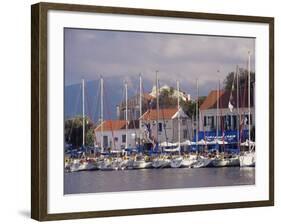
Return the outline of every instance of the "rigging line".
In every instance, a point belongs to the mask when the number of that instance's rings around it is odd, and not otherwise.
[[[92,106],[90,103],[90,99],[89,101],[90,95],[89,97],[87,85],[85,85],[85,91],[87,106],[86,104],[87,108],[86,106],[87,111],[86,109],[86,115],[88,111],[88,118],[94,125],[94,118],[91,116],[93,115],[92,111],[93,113]]]
[[[137,133],[136,128],[136,123],[135,125],[136,119],[133,115],[133,111],[131,109],[130,111],[132,120],[135,134],[135,137]],[[136,96],[133,100],[134,104],[134,108],[136,108],[136,105],[138,105],[137,101],[139,92],[138,88],[136,88],[136,93],[135,91],[136,95],[134,96]]]
[[[104,91],[105,103],[105,107],[107,115],[110,118],[112,118],[111,113],[109,109],[108,102],[107,91]],[[115,138],[113,128],[113,123],[111,119],[109,119],[111,131],[113,142],[113,146],[116,151]],[[106,90],[106,86],[104,84],[104,90]]]
[[[75,113],[73,114],[77,114],[78,110],[78,105],[81,94],[81,86],[79,83],[79,91],[77,95],[75,107],[75,111],[74,109]],[[75,118],[71,119],[71,128],[67,139],[69,139],[72,134],[74,123]]]
[[[225,120],[225,116],[222,116],[222,109],[221,100],[221,96],[225,95],[224,94],[223,91],[221,94],[220,81],[219,83],[219,107],[221,119],[220,118],[221,122],[221,130],[223,145],[223,150],[225,151],[224,136],[224,130]]]
[[[163,101],[161,107],[161,108],[163,123],[165,124],[163,124],[165,136],[165,138],[168,145],[168,139],[166,129],[166,123],[164,115],[163,105]],[[160,86],[160,80],[158,80],[158,86]],[[161,92],[159,95],[161,96]]]
[[[96,97],[93,102],[97,102],[96,105],[99,105],[100,103],[100,98],[101,90],[100,92],[101,86],[99,81],[98,84],[98,85]],[[96,106],[93,116],[95,117],[99,111],[100,108],[97,106]],[[94,138],[96,142],[97,139],[96,132],[94,130]],[[97,124],[98,125],[99,123],[99,119],[98,117]]]
[[[88,118],[89,120],[93,125],[93,128],[94,126],[95,126],[94,117],[92,117],[90,116],[94,114],[92,113],[93,111],[90,103],[88,91],[87,85],[85,85],[85,92],[87,104],[87,107],[85,107],[89,110],[87,110],[88,114]],[[93,129],[93,132],[92,133],[94,138],[94,142],[96,139],[95,132],[94,127]],[[87,133],[86,131],[86,135],[87,137]]]
[[[246,107],[246,102],[244,101],[246,101],[247,85],[248,80],[248,76],[244,76],[246,75],[243,76],[247,78],[244,78],[244,85],[243,100],[243,107]],[[244,121],[242,122],[241,123],[241,127],[242,137],[244,137],[243,134],[243,130],[245,119],[245,113],[244,111],[243,119],[240,119]]]
[[[96,102],[96,105],[100,105],[100,93],[101,95],[100,91],[101,92],[100,90],[101,86],[99,81],[98,84],[97,93],[95,94],[93,102]],[[98,113],[100,108],[97,106],[96,106],[94,111],[93,118],[95,118],[97,114]],[[97,119],[97,124],[99,123],[98,120],[100,119]],[[93,86],[94,88],[94,83]]]

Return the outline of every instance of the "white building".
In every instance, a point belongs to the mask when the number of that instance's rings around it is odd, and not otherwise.
[[[126,120],[106,120],[95,129],[96,141],[97,144],[100,148],[102,139],[103,136],[103,141],[104,149],[118,150],[125,149],[126,145]],[[135,121],[130,121],[128,125],[127,135],[128,139],[127,146],[129,148],[134,148],[138,144],[139,132],[139,121],[137,120],[133,120]],[[103,133],[102,135],[102,131],[103,129]]]
[[[185,102],[190,101],[191,99],[191,98],[190,94],[186,94],[185,92],[181,91],[178,92],[177,89],[172,88],[167,85],[163,85],[163,86],[159,88],[159,92],[161,95],[161,92],[166,91],[173,91],[172,97],[177,98],[179,95],[180,99],[181,99]],[[148,94],[154,98],[156,98],[156,86],[154,85],[151,92]]]
[[[167,108],[165,109],[160,109],[157,114],[157,109],[152,109],[147,111],[141,116],[140,121],[142,125],[142,133],[149,133],[149,137],[152,141],[161,143],[162,142],[178,142],[178,121],[180,121],[180,136],[181,142],[187,140],[192,140],[192,123],[190,118],[184,113],[181,108],[178,113],[177,108]],[[158,121],[158,131],[157,128],[157,119]],[[176,118],[180,115],[180,119]],[[145,141],[145,134],[143,137]]]
[[[249,113],[248,102],[248,97],[245,93],[245,91],[241,91],[239,95],[239,102],[237,100],[236,91],[233,91],[232,95],[233,97],[231,101],[233,106],[232,112],[229,107],[230,91],[222,91],[213,90],[209,94],[200,107],[199,118],[199,131],[212,131],[216,130],[218,125],[218,130],[237,130],[240,124],[244,130],[248,130],[249,126],[248,111]],[[250,119],[251,129],[255,124],[255,110],[254,106],[253,96],[251,96]],[[239,103],[239,119],[239,123],[237,123],[238,119],[238,114],[237,103]]]

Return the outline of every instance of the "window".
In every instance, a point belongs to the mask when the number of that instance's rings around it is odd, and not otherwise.
[[[188,135],[188,133],[186,129],[184,129],[183,132],[183,138],[186,139],[187,139]]]
[[[158,124],[158,131],[161,132],[162,132],[163,126],[162,128],[162,123],[160,121]]]
[[[207,119],[205,115],[204,118],[204,126],[207,126]]]
[[[103,143],[105,148],[107,148],[109,146],[108,141],[108,136],[103,136]]]
[[[114,137],[114,141],[117,142],[118,142],[118,137]]]
[[[233,116],[233,129],[237,129],[237,116]]]
[[[126,141],[126,135],[122,135],[122,143],[125,143]]]
[[[211,128],[214,128],[214,117],[212,115],[211,120]]]

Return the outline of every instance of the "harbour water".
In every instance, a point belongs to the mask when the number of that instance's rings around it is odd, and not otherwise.
[[[188,168],[172,169],[171,168],[165,169],[145,169],[133,170],[111,171],[85,171],[68,173],[66,172],[64,176],[64,194],[92,193],[109,192],[132,191],[165,189],[188,188],[205,187],[228,186],[247,185],[251,185],[255,184],[255,167],[222,167],[220,168],[208,168],[192,169]]]

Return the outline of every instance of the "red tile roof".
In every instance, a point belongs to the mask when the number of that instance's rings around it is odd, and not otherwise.
[[[214,108],[216,107],[217,99],[217,95],[218,93],[219,97],[223,95],[224,92],[223,91],[219,91],[219,94],[217,90],[212,90],[207,97],[203,102],[200,107],[200,110],[204,110]]]
[[[163,120],[167,120],[172,118],[174,114],[178,111],[177,108],[168,108],[164,109],[160,109],[159,112],[159,119]],[[157,120],[157,110],[155,109],[149,109],[151,110],[147,110],[140,119],[145,120]]]
[[[214,91],[211,91],[200,107],[200,110],[215,109],[217,106],[217,90],[212,90]],[[230,97],[231,91],[227,91],[221,90],[219,92],[219,108],[228,108],[229,104]],[[247,88],[245,89],[241,89],[239,92],[239,107],[248,107],[248,92]],[[235,108],[237,107],[237,93],[235,89],[232,93],[232,97],[233,97],[232,103]],[[251,108],[254,104],[253,100],[254,100],[253,94],[251,94]]]
[[[126,121],[124,120],[107,120],[102,123],[103,125],[103,130],[105,131],[118,130],[125,126],[126,125]],[[101,124],[94,130],[97,131],[101,131]]]
[[[103,123],[103,131],[111,131],[123,129],[126,129],[126,120],[105,120]],[[128,128],[129,129],[138,129],[139,127],[139,122],[137,119],[136,121],[132,120],[134,121],[129,121]],[[97,131],[101,131],[101,125],[100,125],[94,130]]]

